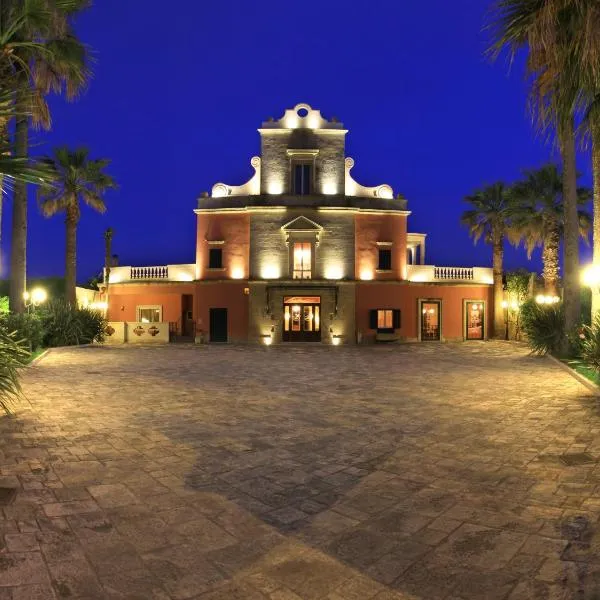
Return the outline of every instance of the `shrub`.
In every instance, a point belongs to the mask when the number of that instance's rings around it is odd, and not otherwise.
[[[18,377],[18,369],[23,366],[28,362],[30,354],[26,347],[26,342],[17,340],[15,333],[9,333],[0,328],[0,406],[5,412],[10,413],[9,406],[12,400],[18,397],[21,390]]]
[[[9,297],[7,296],[0,296],[0,314],[7,314],[9,311]]]
[[[81,338],[82,339],[81,343],[103,342],[105,337],[105,331],[107,324],[106,320],[100,312],[86,307],[78,309],[78,318],[80,322],[82,331]]]
[[[521,308],[521,315],[523,331],[525,332],[530,347],[533,353],[540,355],[544,355],[548,353],[558,353],[564,336],[563,308],[561,303],[546,305],[537,304],[534,300],[528,300]]]
[[[7,333],[11,333],[15,332],[15,340],[25,340],[31,351],[35,351],[42,346],[44,337],[43,327],[40,317],[36,314],[13,314],[9,313],[0,315],[0,325]]]
[[[581,357],[596,373],[600,373],[600,314],[597,314],[594,319],[591,326],[585,325],[583,328],[584,334],[581,343]]]
[[[106,322],[100,312],[85,308],[77,308],[63,301],[54,300],[48,303],[44,308],[41,315],[44,332],[44,344],[49,347],[66,346],[91,343],[95,341],[103,341]]]

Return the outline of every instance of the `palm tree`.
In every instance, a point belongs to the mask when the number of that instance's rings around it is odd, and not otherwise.
[[[469,232],[476,244],[482,237],[486,243],[493,246],[494,324],[493,333],[495,337],[503,337],[505,328],[504,313],[502,305],[504,299],[503,286],[503,269],[504,241],[509,231],[514,210],[512,198],[507,187],[501,181],[489,186],[485,187],[466,197],[465,201],[472,205],[472,208],[464,212],[461,218],[461,223],[469,228]]]
[[[555,132],[563,163],[564,237],[564,299],[565,331],[572,331],[580,319],[579,252],[578,246],[579,230],[577,192],[577,174],[575,144],[575,123],[576,109],[580,100],[579,68],[577,63],[578,47],[587,46],[588,35],[582,34],[581,7],[587,0],[498,0],[490,24],[493,40],[490,51],[495,58],[506,49],[511,59],[520,51],[527,50],[527,75],[530,85],[530,107],[540,130],[547,132],[551,129]]]
[[[93,160],[89,158],[89,152],[85,147],[72,150],[66,147],[60,147],[55,150],[53,157],[47,159],[55,175],[55,182],[52,187],[42,186],[38,193],[41,211],[47,218],[64,211],[66,228],[65,300],[72,305],[76,305],[76,241],[77,227],[81,214],[81,201],[99,213],[105,213],[106,207],[103,197],[105,191],[117,186],[112,177],[104,172],[110,161],[103,159]]]
[[[1,7],[3,24],[19,23],[12,30],[11,52],[5,57],[8,65],[3,72],[9,72],[14,83],[15,101],[15,112],[14,157],[27,160],[29,152],[29,129],[31,125],[49,128],[51,123],[49,111],[45,98],[50,92],[65,93],[68,99],[73,99],[85,85],[89,77],[87,50],[73,35],[72,21],[75,14],[89,5],[89,0],[3,0]],[[23,294],[25,290],[26,278],[27,202],[27,182],[20,180],[14,182],[10,278],[10,306],[13,311],[21,313],[24,309]],[[34,45],[28,42],[35,39]]]
[[[516,183],[511,190],[515,201],[515,211],[512,222],[513,226],[509,233],[510,240],[516,245],[524,243],[529,259],[535,247],[542,247],[543,275],[546,294],[554,296],[558,295],[559,265],[559,252],[560,242],[564,235],[565,214],[563,196],[562,174],[555,164],[550,163],[537,170],[528,170],[524,172],[524,180]],[[580,208],[578,212],[579,234],[587,241],[592,219],[588,212]],[[578,206],[586,204],[591,199],[591,191],[586,188],[578,188]]]

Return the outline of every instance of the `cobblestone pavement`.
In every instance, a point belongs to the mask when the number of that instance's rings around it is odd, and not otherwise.
[[[56,349],[23,375],[28,402],[17,407],[15,418],[0,418],[0,486],[19,490],[12,502],[0,489],[0,600],[93,599],[324,600],[600,598],[600,417],[597,398],[549,360],[529,357],[524,348],[492,342],[344,348],[310,346],[254,347],[140,347]]]

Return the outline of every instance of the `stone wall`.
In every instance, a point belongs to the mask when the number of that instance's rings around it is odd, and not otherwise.
[[[304,216],[324,228],[319,235],[320,241],[319,246],[315,248],[315,271],[312,275],[313,279],[331,279],[354,278],[354,240],[355,236],[354,215],[342,212],[326,212],[310,209],[291,208],[280,212],[253,213],[250,222],[250,279],[269,278],[291,278],[290,265],[290,251],[285,242],[286,235],[281,227],[299,216]]]
[[[331,132],[327,130],[295,130],[291,132],[279,130],[261,132],[261,193],[273,194],[284,193],[291,193],[290,185],[291,181],[290,167],[291,163],[287,150],[318,150],[315,160],[314,187],[314,194],[344,194],[345,186],[345,134],[338,132]]]

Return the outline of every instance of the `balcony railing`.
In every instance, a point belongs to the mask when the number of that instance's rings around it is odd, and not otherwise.
[[[131,266],[116,267],[112,267],[110,271],[110,283],[138,282],[149,281],[169,281],[178,282],[193,281],[195,278],[195,264],[183,264],[181,265],[174,265],[135,267]]]
[[[455,282],[468,283],[493,284],[493,273],[491,268],[471,267],[451,267],[428,265],[407,265],[407,277],[409,281],[416,282]]]

